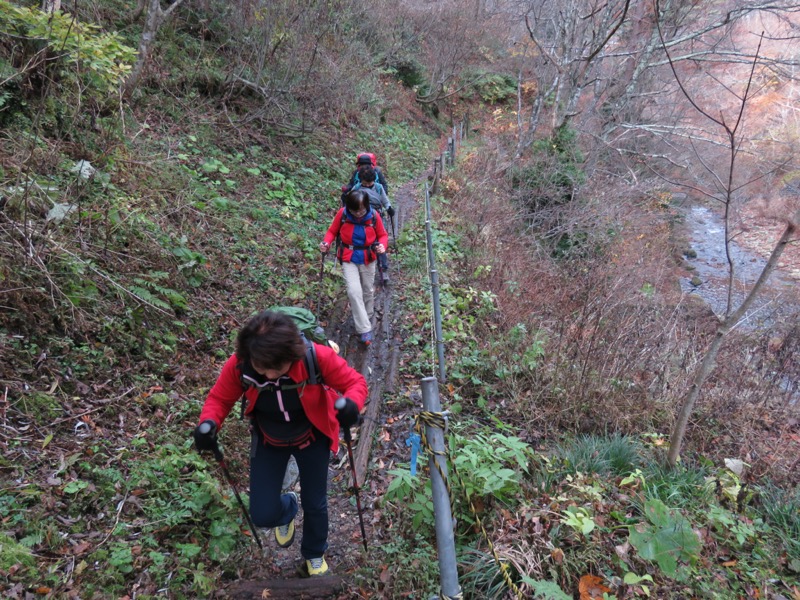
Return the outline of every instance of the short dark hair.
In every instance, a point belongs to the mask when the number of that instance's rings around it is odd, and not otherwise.
[[[345,199],[345,205],[348,211],[352,212],[356,212],[364,208],[369,209],[369,202],[366,193],[359,189],[351,190],[347,195]]]
[[[371,167],[366,167],[360,171],[359,177],[362,183],[373,183],[376,179],[376,175],[375,170]]]
[[[298,327],[290,317],[282,313],[265,310],[250,318],[238,333],[236,343],[236,355],[240,363],[248,362],[254,367],[261,369],[277,369],[288,363],[293,363],[303,358],[305,354],[305,346]]]

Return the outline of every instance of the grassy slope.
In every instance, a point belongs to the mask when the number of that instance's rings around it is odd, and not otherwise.
[[[317,132],[302,140],[288,141],[231,122],[215,98],[167,79],[165,88],[145,87],[133,106],[124,108],[124,123],[112,111],[95,121],[66,107],[32,103],[7,118],[0,146],[2,189],[29,189],[10,195],[3,226],[8,241],[0,251],[0,270],[5,290],[0,319],[3,432],[0,552],[3,595],[20,598],[27,589],[58,597],[106,598],[136,591],[142,599],[164,587],[172,597],[196,597],[208,593],[249,547],[240,532],[238,508],[207,464],[191,450],[189,435],[205,392],[231,349],[231,336],[252,311],[275,304],[307,304],[317,296],[317,244],[339,202],[338,187],[348,179],[357,150],[375,151],[396,186],[428,165],[438,126],[415,110],[408,91],[387,80],[389,117],[381,124],[374,113],[361,112],[347,125]],[[58,223],[45,220],[51,205],[78,201],[78,209]],[[88,181],[79,180],[69,169],[84,158],[100,170]],[[168,45],[160,63],[178,71],[179,46]],[[241,101],[237,107],[242,114],[258,108]],[[339,288],[331,280],[325,294],[335,294]],[[241,463],[231,465],[241,478]],[[56,86],[52,95],[69,92]],[[29,241],[37,248],[26,256]]]

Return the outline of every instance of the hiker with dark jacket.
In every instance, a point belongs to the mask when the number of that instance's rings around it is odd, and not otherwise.
[[[347,184],[342,187],[342,193],[341,198],[342,206],[344,206],[346,196],[352,189],[356,189],[361,186],[363,173],[367,169],[372,169],[375,174],[375,180],[382,187],[388,196],[388,184],[382,171],[377,165],[376,159],[374,153],[361,153],[357,155],[356,167]]]
[[[361,180],[361,175],[364,170],[371,167],[375,172],[375,179],[384,189],[388,195],[388,184],[382,171],[377,165],[374,154],[368,153],[361,153],[357,155],[356,168],[352,175],[348,184],[348,191],[356,186]]]
[[[340,427],[350,427],[356,423],[368,393],[365,378],[327,345],[314,344],[321,383],[311,384],[305,359],[307,347],[294,321],[285,314],[264,310],[250,319],[238,333],[235,353],[227,359],[203,406],[194,436],[198,451],[213,451],[217,443],[217,436],[227,415],[244,393],[246,401],[245,414],[251,421],[250,484],[250,513],[255,526],[273,528],[278,546],[289,547],[295,539],[295,519],[300,505],[305,513],[300,551],[304,560],[297,570],[303,577],[322,575],[329,570],[323,554],[326,550],[329,524],[327,502],[330,451],[337,452]],[[300,502],[294,492],[282,493],[282,483],[290,456],[295,458],[299,470]],[[340,395],[345,397],[345,406],[337,411],[333,406]]]
[[[345,199],[345,206],[338,210],[320,245],[321,252],[327,253],[333,242],[337,241],[337,258],[342,266],[342,270],[353,315],[356,332],[360,335],[361,342],[367,345],[373,341],[372,322],[374,307],[374,284],[376,261],[377,256],[384,253],[388,243],[388,235],[379,214],[370,205],[365,190],[350,190]]]
[[[383,220],[385,210],[390,219],[394,216],[395,212],[385,191],[381,184],[375,181],[375,170],[370,167],[368,167],[362,171],[361,177],[360,188],[358,184],[354,189],[361,189],[366,193],[373,210],[377,211]],[[378,259],[383,283],[387,284],[389,280],[388,271],[388,253],[378,254]]]

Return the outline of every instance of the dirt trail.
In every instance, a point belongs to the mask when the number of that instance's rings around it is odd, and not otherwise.
[[[297,519],[298,539],[290,549],[280,549],[269,532],[262,538],[265,548],[261,557],[254,544],[251,563],[242,566],[234,581],[217,592],[217,598],[279,598],[283,600],[327,598],[341,600],[365,597],[357,592],[352,576],[353,572],[368,565],[369,557],[365,556],[346,449],[342,440],[338,454],[332,458],[329,470],[330,485],[329,496],[330,533],[326,559],[331,569],[331,576],[314,580],[300,579],[295,570],[300,561],[299,550],[299,534],[302,529],[302,509]],[[392,260],[391,248],[395,245],[388,222],[390,237],[390,284],[386,288],[377,285],[374,323],[375,341],[365,349],[355,332],[343,281],[338,267],[329,260],[326,267],[326,277],[337,277],[341,284],[330,315],[321,314],[328,336],[340,345],[340,354],[367,379],[370,392],[363,423],[353,430],[353,447],[368,544],[374,548],[376,544],[375,526],[379,518],[375,505],[380,493],[376,482],[382,477],[369,468],[370,461],[390,463],[381,456],[370,456],[373,435],[388,419],[381,402],[385,393],[394,391],[400,342],[393,326],[394,315],[395,286],[400,274],[398,261]],[[426,172],[416,179],[396,188],[391,198],[396,211],[395,228],[397,236],[419,205],[415,196],[418,184],[430,175]],[[397,447],[375,444],[375,452],[397,452]]]

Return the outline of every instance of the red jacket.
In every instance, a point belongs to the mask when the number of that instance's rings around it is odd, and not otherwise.
[[[331,245],[339,236],[342,244],[338,250],[337,257],[341,262],[351,262],[355,264],[368,264],[376,260],[376,253],[368,248],[375,242],[382,244],[385,248],[388,247],[388,235],[379,214],[371,208],[362,219],[354,219],[344,207],[339,209],[324,237],[324,242]],[[343,223],[343,215],[346,216]]]
[[[359,410],[363,409],[368,393],[366,381],[362,375],[352,367],[330,347],[326,345],[315,344],[319,368],[324,385],[308,385],[298,389],[302,406],[311,423],[331,440],[331,451],[336,452],[338,448],[339,432],[339,425],[334,407],[335,402],[340,395],[352,399],[357,405]],[[209,392],[202,409],[199,422],[211,419],[220,427],[231,410],[243,393],[247,399],[246,415],[250,415],[253,411],[259,392],[255,387],[250,387],[245,391],[240,376],[240,371],[237,367],[238,359],[234,353],[226,362],[217,380]],[[308,379],[308,372],[302,359],[293,363],[287,374],[296,384]]]

